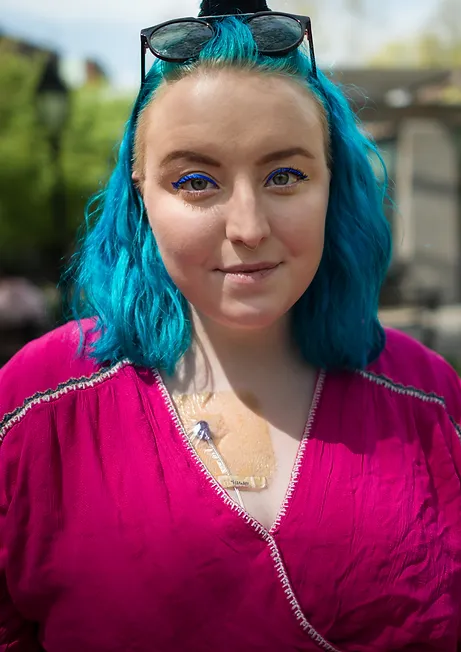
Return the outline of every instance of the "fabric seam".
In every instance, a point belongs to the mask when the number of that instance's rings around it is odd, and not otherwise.
[[[129,360],[124,360],[108,368],[101,369],[89,376],[84,376],[77,378],[72,378],[62,383],[58,384],[56,388],[51,388],[42,392],[38,392],[24,400],[22,404],[9,413],[6,413],[0,421],[0,445],[1,445],[8,431],[15,425],[19,423],[30,410],[44,403],[49,403],[73,391],[84,390],[100,384],[117,374],[124,367],[131,364]]]
[[[285,595],[290,605],[292,612],[303,631],[321,648],[327,652],[341,652],[320,635],[306,618],[296,596],[283,562],[282,557],[275,540],[270,531],[237,504],[207,470],[189,440],[172,401],[171,397],[159,372],[155,370],[154,374],[157,385],[164,401],[165,406],[177,430],[178,434],[183,441],[192,458],[195,462],[199,470],[205,477],[213,490],[217,492],[232,511],[237,512],[247,524],[252,527],[268,546],[278,579],[282,586]],[[320,395],[323,385],[325,373],[321,378],[319,377],[318,386]]]
[[[315,422],[319,404],[322,397],[326,376],[325,370],[320,370],[310,408],[308,418],[303,433],[295,461],[293,466],[289,483],[283,502],[269,531],[272,535],[279,528],[291,505],[292,499],[295,492],[302,469],[307,446],[310,439],[312,429]]]
[[[427,403],[437,404],[443,408],[454,428],[461,443],[461,424],[458,424],[448,411],[445,399],[434,392],[427,392],[409,385],[405,385],[394,381],[385,375],[367,371],[361,370],[355,372],[365,379],[398,394],[411,397]]]

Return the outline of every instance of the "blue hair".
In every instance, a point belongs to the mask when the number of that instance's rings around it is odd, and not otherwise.
[[[379,185],[369,158],[376,155],[384,166],[376,147],[363,132],[341,89],[319,71],[317,79],[312,78],[308,53],[302,47],[284,57],[265,57],[258,54],[250,31],[241,19],[231,17],[218,24],[217,34],[204,49],[197,61],[186,65],[171,64],[156,60],[136,100],[123,137],[116,166],[106,188],[91,201],[86,213],[85,232],[64,279],[69,289],[71,311],[73,318],[96,317],[94,330],[97,334],[89,354],[103,364],[128,358],[137,365],[174,372],[177,363],[191,345],[192,328],[188,303],[168,275],[146,216],[142,198],[131,177],[138,118],[162,82],[178,79],[201,67],[238,67],[270,74],[288,75],[309,89],[324,108],[329,128],[331,183],[324,252],[315,278],[291,311],[293,336],[304,358],[315,367],[326,369],[360,369],[378,357],[385,345],[385,333],[378,320],[379,295],[391,259],[391,234],[383,209],[387,183]]]

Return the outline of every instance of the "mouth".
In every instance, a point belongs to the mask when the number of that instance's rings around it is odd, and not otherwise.
[[[258,262],[260,263],[248,264],[241,264],[227,267],[217,270],[222,273],[225,279],[235,287],[239,287],[243,288],[244,286],[251,287],[260,284],[273,275],[282,263],[266,262]]]
[[[268,262],[258,262],[260,263],[246,264],[241,264],[227,267],[219,269],[222,273],[227,274],[252,274],[260,272],[265,272],[274,269],[280,265],[280,263]]]

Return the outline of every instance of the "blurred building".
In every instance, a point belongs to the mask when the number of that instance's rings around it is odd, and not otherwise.
[[[347,92],[367,129],[379,144],[391,179],[390,196],[395,205],[386,207],[394,235],[394,258],[384,301],[393,305],[423,302],[449,304],[461,304],[461,71],[439,70],[366,69],[335,72],[335,79],[347,87]]]

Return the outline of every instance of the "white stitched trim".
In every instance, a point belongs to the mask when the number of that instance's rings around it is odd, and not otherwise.
[[[269,546],[272,558],[273,558],[276,571],[290,605],[295,616],[302,628],[317,645],[328,652],[341,652],[325,640],[312,626],[305,617],[298,602],[293,590],[276,543],[272,537],[268,533],[265,538]]]
[[[457,423],[451,416],[450,419],[461,442],[461,426],[457,424]]]
[[[410,386],[406,386],[395,382],[385,376],[384,376],[361,370],[356,372],[364,378],[376,384],[392,391],[398,394],[415,398],[427,403],[431,403],[439,405],[444,408],[451,422],[461,443],[461,427],[448,413],[446,403],[444,398],[434,393],[427,393],[422,390]]]
[[[225,489],[221,486],[210,472],[202,461],[196,450],[192,445],[176,410],[171,397],[160,373],[154,369],[154,375],[161,393],[173,422],[187,449],[191,454],[201,473],[203,473],[214,489],[226,503],[230,506],[232,510],[237,511],[245,520],[249,519],[254,522],[256,529],[262,533],[268,531],[259,522],[254,519],[237,503],[231,498]]]
[[[192,445],[176,410],[168,390],[159,372],[155,370],[154,375],[168,411],[178,432],[199,468],[213,488],[230,508],[241,516],[245,522],[253,528],[268,545],[278,578],[282,585],[285,594],[297,621],[301,627],[316,644],[327,652],[342,652],[330,644],[316,631],[305,617],[291,585],[289,578],[276,543],[268,530],[232,499],[224,488],[219,484],[208,470],[195,449]],[[322,371],[319,376],[309,417],[304,433],[309,435],[323,387],[326,374]]]
[[[446,406],[443,398],[433,393],[427,393],[422,390],[410,386],[406,386],[395,382],[385,376],[380,375],[364,371],[358,371],[357,373],[366,379],[380,386],[382,386],[396,393],[417,398],[424,402],[435,403],[440,405],[445,408]]]
[[[8,430],[23,419],[27,412],[38,405],[55,400],[64,395],[72,391],[86,389],[101,383],[114,375],[123,367],[130,363],[127,359],[118,363],[106,371],[99,371],[89,377],[84,377],[76,379],[71,379],[65,383],[60,384],[55,390],[47,390],[26,399],[20,408],[11,413],[12,416],[6,419],[0,429],[0,444],[1,444]]]
[[[318,377],[310,410],[293,468],[291,474],[290,481],[284,499],[273,524],[269,531],[272,533],[278,528],[287,511],[290,502],[298,481],[301,470],[305,452],[308,443],[315,418],[319,402],[322,394],[326,376],[326,372],[321,370]]]

